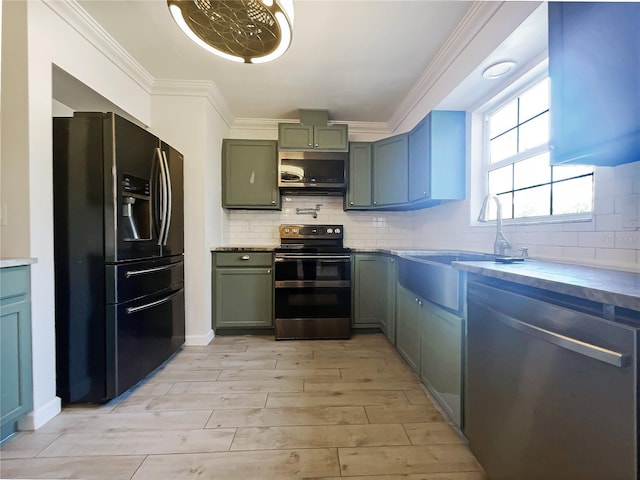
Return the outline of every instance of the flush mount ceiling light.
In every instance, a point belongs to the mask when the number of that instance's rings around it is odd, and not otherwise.
[[[491,65],[483,70],[482,74],[483,78],[488,79],[496,79],[504,76],[511,72],[517,63],[513,61],[501,61]]]
[[[274,60],[284,54],[291,44],[293,21],[293,0],[168,0],[169,9],[176,23],[191,40],[208,51],[228,60],[247,63],[264,63]]]

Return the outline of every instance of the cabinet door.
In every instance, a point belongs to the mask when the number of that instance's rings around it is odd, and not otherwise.
[[[297,124],[280,123],[279,126],[279,134],[278,136],[279,148],[284,149],[297,149],[308,150],[314,148],[314,127]]]
[[[432,201],[428,206],[437,205],[439,200],[456,200],[465,198],[466,144],[466,114],[462,111],[433,111],[409,133],[409,202],[422,204],[426,201]]]
[[[32,404],[31,332],[30,305],[28,301],[24,301],[0,306],[0,421],[2,428],[2,438],[12,433],[15,428],[15,421],[31,410]]]
[[[349,153],[348,176],[348,187],[345,199],[345,209],[370,208],[372,201],[372,147],[371,143],[351,143]]]
[[[430,198],[430,186],[431,182],[430,167],[430,134],[431,116],[427,115],[408,135],[409,163],[409,201],[413,202],[416,201]]]
[[[420,318],[421,314],[420,299],[402,286],[397,286],[396,323],[396,348],[414,371],[419,374],[420,370]]]
[[[240,140],[224,139],[223,143],[222,162],[222,182],[223,207],[234,208],[280,209],[280,196],[277,184],[277,143],[272,141]]]
[[[354,260],[354,308],[353,327],[377,327],[383,322],[381,317],[385,315],[386,294],[387,287],[386,276],[386,265],[383,258],[377,255],[357,254]]]
[[[314,148],[323,150],[344,151],[348,151],[348,141],[347,124],[337,124],[328,126],[320,125],[313,127],[314,135]]]
[[[373,162],[374,192],[373,192],[374,206],[400,205],[408,203],[408,134],[403,134],[379,141],[374,143]]]
[[[429,388],[440,404],[442,408],[446,410],[453,421],[460,426],[461,422],[462,363],[463,319],[446,311],[434,304],[424,300],[423,305],[423,322],[421,332],[421,379]]]
[[[397,283],[396,267],[397,263],[395,258],[385,256],[381,258],[384,268],[384,273],[386,282],[385,303],[380,320],[381,328],[388,339],[394,346],[396,343],[396,281]]]
[[[640,2],[549,2],[549,74],[551,82],[550,125],[551,164],[569,163],[597,165],[616,165],[640,160],[640,104],[638,90],[640,83]]]
[[[214,327],[273,327],[273,281],[272,268],[216,268],[214,281],[215,295],[215,321]]]

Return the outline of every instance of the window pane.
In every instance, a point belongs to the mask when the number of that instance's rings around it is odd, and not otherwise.
[[[551,168],[549,165],[549,157],[547,152],[516,163],[514,166],[514,188],[518,189],[551,182]]]
[[[499,110],[489,116],[489,122],[490,132],[489,136],[492,138],[516,126],[517,124],[517,99],[514,99]]]
[[[563,214],[592,212],[593,207],[593,177],[589,176],[576,179],[559,182],[553,184],[553,215]]]
[[[510,192],[505,194],[497,195],[499,201],[502,207],[502,219],[512,219],[512,193]],[[488,200],[487,217],[488,220],[497,220],[497,207],[495,202],[492,198]]]
[[[514,213],[517,218],[521,217],[546,216],[550,215],[550,185],[545,185],[543,186],[514,192]]]
[[[520,139],[519,152],[547,143],[549,140],[549,115],[548,112],[524,123],[520,127]]]
[[[591,173],[593,172],[593,166],[573,165],[564,165],[560,166],[553,166],[553,180],[556,181],[560,180],[574,177]]]
[[[549,109],[549,84],[548,79],[545,79],[520,96],[520,116],[519,121],[522,123],[531,118]]]
[[[502,219],[513,219],[512,206],[512,193],[508,193],[506,194],[498,195],[502,208]]]
[[[508,166],[496,169],[489,172],[489,194],[495,194],[500,193],[512,190],[512,178],[513,166],[509,164]]]
[[[516,130],[512,130],[490,141],[490,162],[496,162],[513,155],[517,153],[517,134]]]

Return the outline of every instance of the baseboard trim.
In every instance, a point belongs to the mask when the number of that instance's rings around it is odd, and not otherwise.
[[[185,338],[185,346],[206,346],[212,341],[214,337],[214,333],[211,328],[205,335],[187,335]]]
[[[26,415],[18,421],[18,430],[31,431],[36,430],[47,423],[61,412],[61,400],[59,397],[55,397],[44,405],[34,410]]]

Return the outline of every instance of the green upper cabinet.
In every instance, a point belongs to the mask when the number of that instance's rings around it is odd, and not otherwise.
[[[340,151],[348,151],[348,128],[346,124],[323,125],[306,125],[298,124],[280,123],[278,126],[279,133],[278,138],[280,149],[311,150]]]
[[[550,128],[551,164],[568,163],[611,166],[640,160],[640,2],[549,2],[548,9],[549,39],[549,74],[551,86]]]
[[[32,376],[30,298],[30,271],[28,266],[18,266],[0,269],[0,409],[1,439],[5,438],[16,430],[16,422],[32,409]]]
[[[222,206],[228,208],[257,209],[280,209],[281,203],[280,195],[277,184],[277,142],[265,140],[246,140],[224,139],[222,149]]]
[[[373,206],[378,207],[398,206],[408,203],[408,134],[401,134],[373,143]]]
[[[348,186],[345,198],[345,202],[344,206],[345,210],[350,209],[367,209],[371,208],[372,202],[372,144],[365,142],[352,142],[349,147],[348,172]]]
[[[409,134],[408,139],[409,185],[409,201],[413,204],[419,204],[442,200],[456,200],[465,198],[466,113],[462,111],[431,111]]]

